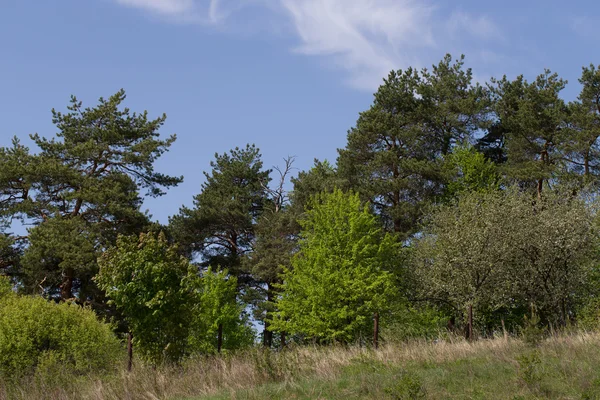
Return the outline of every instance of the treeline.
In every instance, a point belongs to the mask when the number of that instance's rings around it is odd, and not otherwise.
[[[73,96],[67,113],[53,111],[56,137],[30,136],[36,147],[32,152],[15,138],[10,146],[0,148],[0,270],[20,293],[87,306],[103,319],[113,321],[116,332],[128,335],[139,355],[153,362],[174,361],[193,353],[207,353],[253,345],[253,319],[264,323],[261,340],[265,346],[284,346],[288,341],[321,343],[366,341],[371,335],[374,314],[379,315],[385,337],[428,336],[442,327],[467,331],[467,336],[491,334],[501,328],[519,333],[526,314],[552,330],[577,322],[594,325],[598,316],[598,223],[595,203],[600,181],[600,69],[584,66],[580,80],[582,90],[576,101],[567,102],[560,96],[567,83],[547,69],[532,82],[521,76],[476,83],[462,59],[454,61],[449,55],[430,69],[392,71],[375,94],[371,108],[361,113],[335,163],[316,160],[312,168],[293,177],[293,157],[272,170],[263,166],[259,149],[252,144],[215,156],[191,207],[181,207],[163,227],[140,210],[144,197],[161,195],[184,179],[155,171],[154,163],[176,139],[158,135],[166,116],[153,119],[120,106],[126,97],[123,90],[87,109]],[[28,228],[24,235],[10,233],[16,223]]]

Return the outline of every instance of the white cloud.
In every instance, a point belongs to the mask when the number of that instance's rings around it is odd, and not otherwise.
[[[424,65],[423,55],[432,52],[463,50],[455,43],[501,40],[502,36],[496,25],[486,15],[472,15],[463,11],[442,12],[427,0],[114,0],[122,4],[147,10],[173,19],[192,20],[221,27],[226,26],[228,17],[245,7],[259,6],[270,11],[273,17],[285,21],[300,42],[293,50],[301,54],[324,57],[333,67],[346,73],[346,80],[351,86],[362,89],[374,90],[391,69],[405,68],[410,65],[420,67]]]
[[[182,15],[193,10],[195,8],[195,4],[194,0],[115,0],[119,3],[123,5],[145,9],[160,14],[171,16],[175,16]]]
[[[390,70],[405,66],[406,60],[410,58],[410,48],[416,45],[429,47],[435,43],[428,22],[431,11],[430,7],[408,0],[281,0],[282,5],[290,16],[301,43],[296,50],[304,54],[328,56],[337,67],[348,71],[350,84],[358,88],[373,89]]]

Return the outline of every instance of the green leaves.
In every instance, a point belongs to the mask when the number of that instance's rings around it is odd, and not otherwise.
[[[186,345],[194,306],[196,299],[192,283],[196,277],[195,269],[185,258],[178,254],[176,248],[169,245],[162,233],[157,235],[151,233],[133,237],[120,236],[115,247],[105,252],[99,260],[100,270],[95,280],[125,317],[141,357],[155,363],[178,361],[187,351]]]
[[[38,291],[40,283],[45,294],[65,299],[77,296],[83,302],[101,300],[91,280],[97,269],[95,261],[99,251],[114,244],[117,234],[137,234],[149,226],[148,216],[140,211],[142,200],[139,189],[147,189],[147,195],[154,196],[164,194],[164,190],[181,182],[182,178],[168,176],[154,171],[154,162],[168,149],[175,139],[174,135],[163,140],[159,139],[159,131],[165,120],[165,115],[150,121],[146,112],[139,114],[121,108],[126,94],[121,90],[106,100],[101,98],[98,105],[87,109],[74,96],[66,114],[53,109],[53,122],[59,130],[54,138],[46,138],[37,134],[31,136],[38,150],[34,155],[15,138],[11,147],[0,148],[0,223],[3,227],[15,219],[32,226],[23,241],[24,256],[21,260],[25,286],[29,292]],[[2,263],[15,269],[16,259],[7,257]]]
[[[513,188],[507,191],[465,192],[452,204],[441,206],[433,210],[425,226],[424,235],[415,241],[413,263],[424,298],[450,304],[460,313],[471,303],[478,312],[491,312],[501,309],[526,309],[533,302],[543,317],[554,322],[565,324],[568,313],[573,311],[579,299],[577,293],[582,293],[592,264],[594,250],[597,245],[593,222],[593,210],[584,200],[570,197],[563,193],[548,192],[542,200],[536,202],[530,193],[523,193]]]
[[[255,333],[244,311],[244,305],[236,301],[237,289],[237,279],[229,275],[227,270],[215,270],[209,268],[200,278],[194,280],[195,294],[197,298],[193,311],[192,324],[189,339],[190,349],[203,353],[217,353],[219,325],[221,326],[223,337],[223,349],[230,350],[246,347],[252,345],[254,341]]]
[[[269,170],[264,170],[259,151],[254,145],[248,145],[242,149],[237,148],[221,155],[215,154],[216,160],[211,163],[212,173],[205,173],[206,181],[202,186],[202,192],[194,197],[194,208],[182,207],[177,215],[170,219],[170,230],[187,254],[201,255],[205,266],[211,265],[226,268],[239,279],[239,284],[246,284],[252,279],[240,266],[241,257],[249,251],[254,237],[255,224],[263,209],[266,199],[266,186],[269,182]]]
[[[102,370],[112,370],[114,366],[121,358],[119,354],[122,348],[119,342],[112,332],[112,327],[97,320],[96,316],[91,310],[67,303],[56,304],[39,297],[18,296],[11,291],[7,293],[5,280],[0,276],[0,376],[11,378],[18,378],[35,372],[38,367],[45,367],[58,374],[59,369],[67,374],[85,374]],[[47,365],[49,360],[53,361],[51,365]]]
[[[376,94],[374,103],[369,110],[361,113],[356,126],[348,132],[348,142],[346,148],[339,150],[338,164],[340,175],[346,179],[351,187],[372,203],[388,229],[407,236],[416,232],[418,219],[421,215],[426,204],[442,194],[445,182],[442,166],[442,158],[451,152],[455,145],[471,138],[477,130],[485,126],[489,117],[489,95],[480,85],[472,85],[472,75],[470,69],[464,70],[464,58],[453,63],[449,54],[430,71],[424,69],[420,72],[410,68],[405,71],[391,72]]]
[[[336,190],[331,194],[323,194],[315,197],[305,218],[301,221],[302,229],[299,253],[293,258],[291,269],[286,269],[283,275],[282,293],[276,303],[277,307],[270,330],[283,331],[323,341],[349,342],[366,333],[370,327],[373,313],[385,311],[392,286],[392,278],[389,270],[393,267],[396,245],[392,237],[383,233],[377,221],[367,208],[362,206],[357,195]]]

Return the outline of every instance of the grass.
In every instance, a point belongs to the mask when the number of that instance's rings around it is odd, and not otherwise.
[[[481,340],[471,344],[461,340],[432,343],[421,341],[383,346],[378,352],[368,348],[322,348],[302,347],[280,352],[264,351],[256,349],[229,355],[191,360],[179,368],[154,369],[137,366],[130,375],[119,370],[109,376],[63,377],[40,377],[16,384],[0,383],[0,398],[19,399],[170,399],[186,400],[207,399],[489,399],[600,399],[600,334],[582,333],[546,339],[538,346],[530,346],[517,339]]]

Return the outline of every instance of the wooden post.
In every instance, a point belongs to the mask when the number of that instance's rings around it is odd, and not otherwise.
[[[129,373],[132,369],[132,359],[133,355],[132,340],[132,333],[128,331],[127,342],[127,347],[128,357],[127,370]]]
[[[468,313],[468,318],[467,335],[467,339],[470,341],[474,340],[473,339],[473,308],[472,304],[469,304]]]
[[[286,345],[286,333],[282,331],[280,335],[281,346],[283,349]]]
[[[217,347],[218,353],[220,353],[222,348],[223,334],[223,326],[221,322],[218,326],[218,340]]]
[[[379,314],[376,312],[374,315],[374,322],[373,341],[373,345],[375,349],[378,349],[379,329]]]
[[[501,322],[501,323],[503,331],[504,340],[507,341],[508,341],[508,334],[505,325],[504,317],[503,319],[502,317]]]

